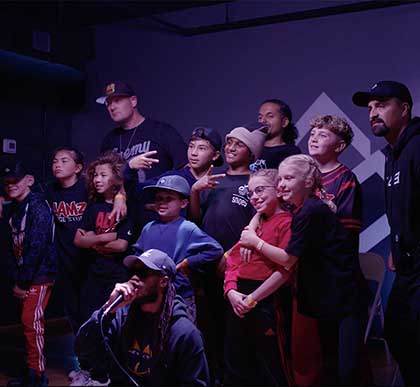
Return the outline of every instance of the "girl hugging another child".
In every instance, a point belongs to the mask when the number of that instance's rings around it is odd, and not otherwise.
[[[294,286],[294,305],[291,341],[291,357],[294,385],[359,385],[361,374],[360,361],[363,342],[359,327],[365,305],[357,273],[360,271],[358,257],[344,228],[336,216],[328,200],[318,198],[317,193],[322,190],[321,175],[315,160],[308,155],[293,155],[282,161],[279,167],[277,184],[278,194],[293,210],[290,241],[284,246],[275,248],[264,240],[264,234],[259,235],[253,229],[253,225],[243,232],[240,243],[243,248],[252,249],[252,254],[256,252],[289,270],[296,262],[296,280]],[[282,276],[275,282],[270,278],[248,297],[240,297],[241,304],[235,298],[232,304],[242,315],[248,311],[247,303],[252,305],[255,294],[268,295],[284,283],[288,273],[279,271]],[[254,198],[256,189],[251,180],[249,186],[258,212],[258,205],[262,206],[263,193],[259,199]],[[228,265],[233,260],[228,257]],[[236,294],[228,295],[230,299]],[[264,193],[271,188],[259,192]]]

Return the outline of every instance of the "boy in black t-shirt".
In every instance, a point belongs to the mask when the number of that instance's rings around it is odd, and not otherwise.
[[[190,198],[190,215],[197,222],[201,220],[201,228],[220,243],[225,251],[229,250],[238,240],[243,229],[249,222],[255,212],[248,197],[249,164],[260,156],[266,135],[260,131],[251,132],[244,127],[237,127],[226,135],[226,143],[224,149],[225,162],[229,165],[225,174],[212,175],[212,168],[192,186]],[[225,302],[223,296],[223,286],[222,281],[214,275],[207,278],[206,291],[208,302],[209,316],[214,319],[212,325],[205,321],[205,325],[202,329],[206,340],[209,361],[214,380],[222,376],[224,328],[224,318]]]

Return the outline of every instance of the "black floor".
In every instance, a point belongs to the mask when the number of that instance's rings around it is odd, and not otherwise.
[[[46,329],[46,344],[47,372],[51,386],[64,386],[68,385],[68,381],[67,376],[68,372],[74,368],[74,359],[72,356],[72,349],[73,337],[70,331],[68,323],[64,318],[58,320],[48,321]],[[9,378],[20,373],[21,360],[24,352],[24,342],[18,326],[12,327],[0,327],[0,360],[0,386],[4,386]],[[377,340],[368,340],[369,357],[373,368],[374,380],[375,385],[380,386],[390,386],[393,382],[396,367],[392,359],[389,363],[387,362],[384,343]],[[399,374],[397,372],[394,385],[399,386],[403,385]]]

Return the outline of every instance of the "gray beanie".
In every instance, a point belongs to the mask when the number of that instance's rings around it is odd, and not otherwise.
[[[249,149],[253,156],[257,159],[259,158],[262,152],[266,138],[266,134],[259,130],[250,131],[244,127],[235,127],[231,132],[226,135],[226,143],[229,138],[235,138],[239,140],[245,144]]]

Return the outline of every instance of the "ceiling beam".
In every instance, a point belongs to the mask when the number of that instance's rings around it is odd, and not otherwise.
[[[415,0],[405,1],[383,0],[385,1],[364,1],[336,6],[326,7],[282,14],[255,18],[210,25],[195,27],[185,27],[164,21],[162,18],[154,18],[154,20],[168,27],[173,31],[183,36],[194,36],[225,31],[232,30],[289,22],[343,14],[368,11],[377,9],[408,5],[420,2]]]

